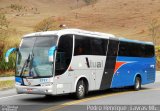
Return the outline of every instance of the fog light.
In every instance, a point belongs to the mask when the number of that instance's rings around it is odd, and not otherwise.
[[[46,93],[51,92],[53,91],[51,90],[45,90]]]

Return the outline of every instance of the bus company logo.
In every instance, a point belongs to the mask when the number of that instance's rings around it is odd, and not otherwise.
[[[103,61],[98,61],[98,62],[90,60],[89,61],[90,68],[101,68],[105,65],[103,65]]]

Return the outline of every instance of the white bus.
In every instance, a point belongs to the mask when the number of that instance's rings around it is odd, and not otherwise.
[[[139,90],[141,88],[141,84],[153,83],[155,80],[155,62],[154,47],[152,43],[145,42],[135,41],[124,39],[120,39],[111,34],[107,34],[103,33],[86,31],[78,29],[62,29],[64,30],[41,32],[39,32],[26,35],[22,38],[19,48],[12,48],[7,51],[6,56],[6,61],[8,61],[8,57],[13,51],[17,51],[16,68],[16,72],[15,77],[17,93],[19,94],[23,93],[32,94],[57,95],[59,94],[74,93],[78,99],[82,98],[86,95],[88,91],[100,90],[104,90],[110,88],[122,87],[127,86],[134,86],[135,90]]]

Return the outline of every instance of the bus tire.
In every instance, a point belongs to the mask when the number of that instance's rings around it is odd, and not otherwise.
[[[52,98],[54,96],[50,95],[45,95],[45,98]]]
[[[77,99],[81,99],[85,97],[86,91],[86,85],[83,79],[81,80],[79,80],[76,87],[76,94],[75,95]]]
[[[135,79],[134,88],[135,91],[137,91],[141,89],[141,79],[138,75]]]

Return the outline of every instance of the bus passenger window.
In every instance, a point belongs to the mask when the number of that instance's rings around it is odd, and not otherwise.
[[[106,54],[108,42],[108,40],[104,39],[91,38],[90,41],[91,41],[92,55],[100,55],[105,56]]]
[[[91,55],[90,39],[88,37],[77,35],[75,35],[75,49],[74,54],[75,56],[80,55]]]
[[[119,48],[119,52],[118,55],[120,56],[135,57],[144,57],[142,58],[147,57],[153,57],[154,55],[154,46],[152,45],[146,45],[141,43],[137,43],[123,42],[121,40]]]
[[[82,55],[83,53],[83,48],[81,46],[77,46],[76,50],[75,48],[75,53],[78,55]]]

